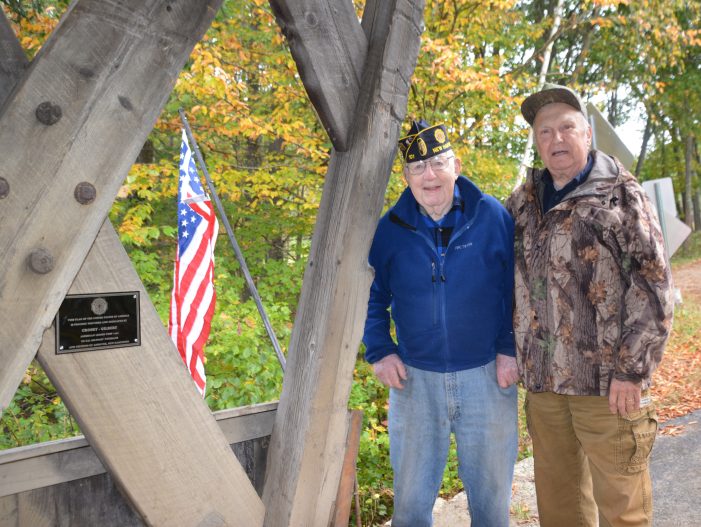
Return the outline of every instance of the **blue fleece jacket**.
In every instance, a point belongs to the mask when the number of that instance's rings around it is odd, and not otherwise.
[[[398,353],[404,363],[420,369],[439,372],[452,372],[481,366],[493,360],[497,353],[515,356],[512,325],[513,265],[513,220],[497,199],[483,193],[469,180],[460,176],[456,183],[464,203],[464,211],[454,228],[443,263],[423,222],[416,201],[408,187],[396,204],[380,219],[370,251],[369,262],[376,272],[371,289],[363,341],[366,347],[366,360],[373,363],[392,353]],[[390,310],[396,326],[397,344],[390,336]]]

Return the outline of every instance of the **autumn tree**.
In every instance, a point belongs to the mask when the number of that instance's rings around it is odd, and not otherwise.
[[[110,215],[164,321],[167,317],[175,244],[177,167],[180,138],[179,107],[185,110],[281,344],[287,346],[331,147],[302,86],[285,41],[265,0],[227,0],[203,40],[196,46],[139,160],[132,168]],[[615,126],[633,117],[649,127],[639,159],[641,178],[673,177],[676,191],[685,193],[686,218],[691,217],[689,202],[698,191],[701,90],[701,3],[681,0],[563,0],[563,22],[554,37],[548,80],[571,85],[597,104]],[[454,0],[427,3],[422,47],[410,90],[408,118],[446,123],[455,150],[463,161],[464,173],[486,191],[504,199],[512,189],[528,131],[518,109],[523,97],[534,89],[553,19],[554,0]],[[214,410],[277,398],[283,374],[223,231],[216,247],[217,312],[207,348],[208,402]],[[360,487],[369,503],[364,510],[365,520],[387,516],[390,501],[385,426],[385,389],[375,381],[367,364],[360,360],[350,404],[365,409],[366,422],[361,449]],[[13,404],[17,421],[3,417],[4,438],[18,434],[0,447],[74,433],[75,428],[42,373],[32,366]],[[2,5],[30,59],[67,9],[68,1],[2,0]],[[391,204],[405,187],[397,161],[385,201]],[[454,468],[446,476],[446,489],[454,489],[458,484]],[[365,1],[353,1],[360,13]]]

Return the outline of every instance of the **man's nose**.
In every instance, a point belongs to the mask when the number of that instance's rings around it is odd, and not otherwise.
[[[426,163],[426,165],[423,176],[428,179],[432,179],[436,177],[436,175],[430,163]]]

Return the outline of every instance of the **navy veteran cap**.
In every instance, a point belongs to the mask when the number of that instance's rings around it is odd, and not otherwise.
[[[587,118],[587,114],[586,107],[577,93],[565,86],[546,83],[541,91],[535,93],[526,98],[521,105],[521,111],[525,120],[532,126],[537,113],[543,106],[553,103],[564,103],[572,107],[580,112]]]
[[[399,139],[399,147],[403,160],[408,163],[428,159],[451,149],[451,145],[448,139],[445,126],[442,124],[432,126],[423,120],[413,121],[408,135]]]

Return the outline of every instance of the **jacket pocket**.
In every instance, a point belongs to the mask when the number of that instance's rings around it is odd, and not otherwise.
[[[658,427],[658,420],[656,412],[652,406],[647,406],[626,417],[618,415],[618,435],[615,448],[615,461],[617,471],[622,474],[632,474],[640,472],[647,468]]]

